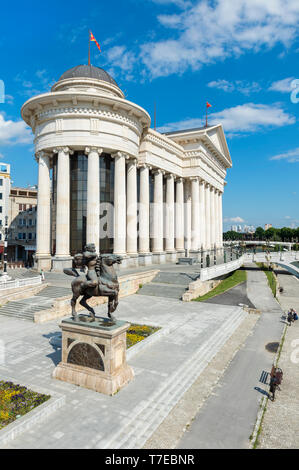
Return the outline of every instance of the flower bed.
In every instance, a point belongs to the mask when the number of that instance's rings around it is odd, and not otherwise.
[[[50,397],[49,395],[45,395],[38,393],[18,384],[17,385],[11,382],[0,381],[0,431],[5,426],[16,420],[18,418],[24,415],[39,405],[47,401]]]
[[[127,332],[127,349],[133,346],[137,343],[143,340],[160,329],[160,327],[156,327],[145,325],[131,324],[131,325]]]

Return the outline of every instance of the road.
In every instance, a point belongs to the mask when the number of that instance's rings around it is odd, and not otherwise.
[[[180,449],[243,449],[249,447],[249,439],[255,424],[261,398],[268,389],[268,385],[259,381],[263,371],[270,372],[274,354],[267,351],[265,345],[271,342],[279,342],[284,325],[282,318],[283,313],[279,304],[273,297],[264,272],[253,269],[255,265],[247,263],[247,297],[262,313],[251,335],[247,339],[244,346],[238,351],[219,383],[215,393],[209,397],[197,415],[194,421],[177,446]]]

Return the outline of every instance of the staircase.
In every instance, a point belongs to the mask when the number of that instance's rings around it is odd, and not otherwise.
[[[189,284],[199,278],[200,274],[198,273],[186,273],[168,272],[160,271],[157,275],[151,282],[146,284],[139,289],[138,294],[141,295],[149,295],[161,297],[170,298],[181,300],[183,294],[188,288]]]
[[[0,308],[0,315],[8,316],[20,319],[34,321],[34,313],[51,308],[53,304],[53,299],[57,298],[71,295],[71,289],[61,287],[51,286],[47,287],[33,296],[26,299],[15,301],[9,302]]]

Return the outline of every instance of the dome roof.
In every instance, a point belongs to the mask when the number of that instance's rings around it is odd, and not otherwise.
[[[59,82],[66,79],[77,78],[90,78],[99,80],[107,82],[113,85],[119,87],[115,81],[104,69],[90,65],[78,65],[68,70],[62,74],[58,81]]]

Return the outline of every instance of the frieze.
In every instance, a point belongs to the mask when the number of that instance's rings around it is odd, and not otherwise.
[[[90,115],[98,117],[113,119],[123,122],[138,130],[138,132],[142,133],[142,128],[138,121],[123,114],[115,111],[103,109],[97,109],[89,107],[72,106],[70,107],[63,107],[52,109],[45,110],[40,112],[36,114],[37,119],[40,120],[52,118],[58,115],[67,115],[71,114],[78,115]]]

